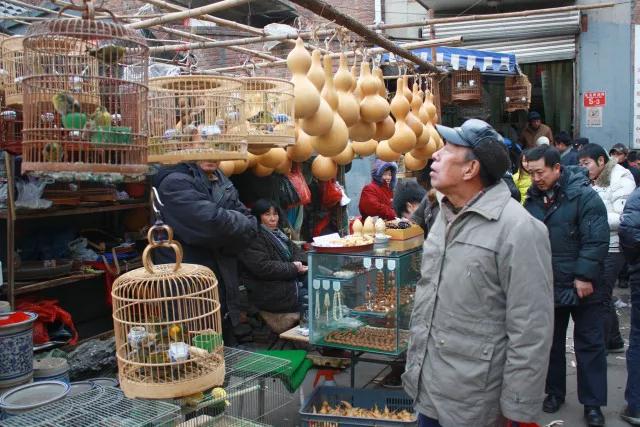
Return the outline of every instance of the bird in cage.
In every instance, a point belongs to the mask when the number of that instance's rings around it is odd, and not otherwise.
[[[103,106],[98,106],[95,111],[90,117],[92,127],[107,127],[111,126],[112,122],[112,116],[110,112]]]
[[[59,114],[63,116],[67,114],[81,111],[81,105],[71,94],[64,92],[60,92],[52,97],[52,101],[54,108]]]
[[[42,151],[43,160],[46,162],[61,162],[64,156],[64,153],[60,144],[56,143],[47,143],[44,147]]]
[[[124,56],[126,52],[126,47],[120,46],[113,44],[108,44],[95,49],[90,49],[88,53],[100,61],[107,64],[115,64],[119,62]]]

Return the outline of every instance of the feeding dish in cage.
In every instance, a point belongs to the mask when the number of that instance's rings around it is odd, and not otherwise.
[[[150,83],[149,104],[149,162],[171,164],[187,161],[211,161],[245,159],[247,155],[246,128],[244,117],[244,101],[241,96],[241,83],[235,79],[212,76],[177,76],[152,79]]]
[[[93,19],[93,12],[100,10],[87,2],[82,6],[67,6],[83,12],[83,19],[53,19],[32,24],[24,39],[24,77],[22,84],[24,103],[23,157],[22,172],[50,175],[73,173],[83,176],[120,174],[127,178],[140,179],[148,170],[146,158],[147,144],[147,78],[149,55],[146,43],[137,32],[117,23]]]
[[[225,372],[220,309],[217,279],[211,270],[202,266],[182,263],[182,250],[180,244],[174,240],[171,228],[164,226],[154,226],[148,231],[149,244],[143,254],[143,267],[120,276],[114,283],[112,291],[114,327],[120,386],[128,397],[165,399],[187,396],[223,384]],[[150,254],[154,250],[175,251],[176,264],[153,265]],[[163,234],[166,240],[156,240],[156,236]]]
[[[243,89],[243,97],[245,101],[245,113],[247,129],[247,141],[250,146],[266,147],[295,145],[295,133],[293,107],[293,83],[282,79],[262,77],[252,77],[242,79]]]

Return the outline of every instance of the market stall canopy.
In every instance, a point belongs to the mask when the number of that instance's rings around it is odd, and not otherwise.
[[[515,55],[508,53],[499,53],[490,51],[465,49],[445,47],[436,47],[436,62],[439,64],[444,64],[454,70],[465,69],[470,70],[475,68],[486,74],[491,74],[510,75],[517,74],[517,64]],[[424,48],[410,51],[426,61],[432,61],[432,48]],[[386,53],[382,55],[382,62],[396,62],[396,56],[392,53]]]

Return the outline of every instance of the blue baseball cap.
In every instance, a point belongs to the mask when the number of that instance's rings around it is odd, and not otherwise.
[[[452,144],[473,149],[479,144],[484,141],[494,141],[504,145],[504,139],[490,124],[478,119],[469,119],[463,123],[460,127],[456,127],[452,128],[440,125],[436,125],[437,130],[443,139]]]

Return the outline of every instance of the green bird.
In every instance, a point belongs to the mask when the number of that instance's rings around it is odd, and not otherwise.
[[[73,96],[68,93],[64,92],[60,92],[52,97],[52,101],[54,108],[59,114],[64,116],[69,113],[80,112],[81,110],[81,105]]]
[[[91,119],[94,125],[98,127],[107,127],[111,126],[112,122],[112,117],[108,110],[103,106],[98,106],[95,111],[91,116]]]
[[[124,56],[126,52],[125,47],[112,44],[108,44],[97,49],[90,49],[88,53],[100,61],[109,64],[114,64],[119,62]]]
[[[44,147],[42,151],[43,159],[46,162],[59,162],[63,159],[64,155],[62,148],[58,143],[47,143]]]

